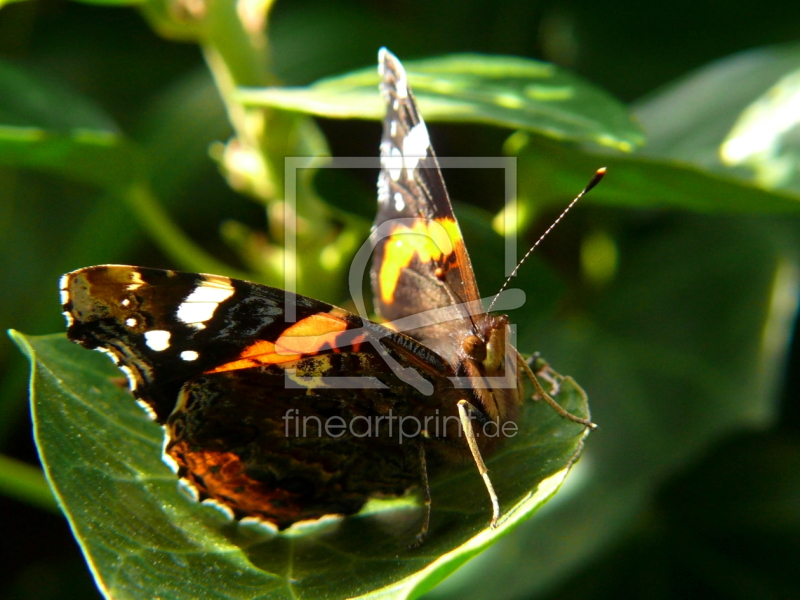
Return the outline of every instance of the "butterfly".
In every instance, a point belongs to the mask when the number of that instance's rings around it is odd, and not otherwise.
[[[318,300],[260,284],[220,276],[119,265],[90,266],[64,275],[59,286],[70,341],[107,353],[123,371],[138,402],[166,431],[165,460],[197,499],[217,504],[236,519],[253,518],[283,529],[302,521],[357,513],[371,497],[400,496],[415,487],[423,488],[426,508],[417,541],[422,542],[429,528],[431,501],[427,474],[453,462],[475,462],[492,502],[492,527],[500,516],[499,502],[483,460],[510,436],[509,429],[526,399],[522,384],[526,381],[561,415],[592,428],[591,422],[567,413],[545,392],[528,364],[511,344],[508,317],[484,311],[472,266],[430,140],[401,63],[384,48],[379,53],[380,90],[386,106],[381,149],[377,216],[370,238],[373,259],[370,275],[379,323]]]

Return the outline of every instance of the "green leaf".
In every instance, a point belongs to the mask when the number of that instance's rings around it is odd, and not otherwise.
[[[800,44],[759,48],[739,53],[709,64],[650,94],[633,105],[632,110],[648,134],[648,143],[642,154],[655,158],[668,158],[688,162],[713,172],[722,172],[759,183],[758,172],[776,172],[775,167],[788,160],[795,166],[798,152],[797,142],[790,132],[797,122],[797,113],[791,106],[792,98],[796,98],[796,83],[792,85],[792,74],[800,70]],[[764,187],[800,191],[800,170],[784,167],[778,179],[761,177]],[[735,128],[740,127],[750,121],[756,136],[741,143],[739,152],[725,151],[724,144]],[[751,121],[757,115],[764,119],[759,122]]]
[[[603,90],[552,64],[517,57],[470,54],[455,54],[439,58],[404,63],[412,89],[426,121],[483,123],[510,128],[531,130],[554,138],[587,141],[627,151],[643,144],[644,138],[640,129],[630,118],[624,105]],[[241,89],[238,96],[243,103],[255,106],[267,106],[332,118],[384,119],[385,109],[382,100],[376,92],[379,81],[377,70],[373,67],[342,76],[325,79],[304,88]]]
[[[4,494],[32,504],[47,510],[58,512],[58,508],[44,478],[43,472],[39,468],[0,454],[0,491]]]
[[[173,598],[342,598],[366,594],[384,598],[416,597],[525,520],[555,492],[581,448],[585,432],[581,426],[563,421],[543,403],[528,403],[519,422],[520,434],[487,460],[505,517],[496,531],[486,529],[491,510],[483,483],[473,466],[455,468],[432,481],[433,517],[429,539],[420,549],[407,548],[420,526],[421,509],[408,499],[370,504],[357,516],[307,529],[279,534],[260,528],[230,523],[211,507],[196,504],[179,493],[174,476],[161,461],[162,433],[116,382],[120,374],[104,357],[71,344],[62,335],[30,337],[15,333],[14,339],[32,361],[32,399],[35,436],[46,475],[67,516],[101,590],[117,599],[142,597],[143,590]],[[567,377],[558,398],[571,411],[586,415],[585,394]]]
[[[0,60],[0,123],[14,127],[34,127],[51,130],[68,131],[73,129],[106,131],[110,133],[116,133],[116,125],[92,101],[54,80],[4,61]]]
[[[67,132],[59,132],[30,127],[16,127],[0,126],[0,164],[9,166],[30,168],[55,173],[77,181],[88,183],[105,188],[122,187],[131,182],[143,178],[145,170],[145,160],[137,147],[122,137],[106,131],[90,130],[74,130]]]
[[[767,191],[747,182],[712,173],[684,162],[618,154],[593,154],[575,147],[556,143],[538,136],[529,136],[525,141],[518,141],[523,134],[515,134],[514,146],[521,147],[518,151],[519,195],[522,203],[533,215],[540,206],[563,206],[585,186],[597,168],[604,166],[609,170],[602,182],[580,202],[632,208],[671,208],[706,213],[716,212],[735,213],[747,212],[764,213],[800,213],[800,196],[789,192]]]
[[[145,158],[139,149],[118,132],[114,124],[91,102],[58,84],[33,75],[9,64],[0,62],[0,165],[31,168],[52,172],[79,181],[106,188],[123,186],[143,178],[145,173]]]
[[[0,124],[0,164],[52,172],[73,180],[91,184],[108,190],[125,202],[163,250],[187,270],[222,273],[247,278],[246,274],[241,273],[209,255],[189,238],[172,220],[150,190],[148,162],[145,152],[136,144],[117,132],[112,122],[92,103],[55,83],[35,78],[23,71],[0,62],[0,120],[11,125]],[[119,205],[108,206],[117,199],[103,202],[99,210],[118,213]]]
[[[600,166],[608,166],[608,177],[581,202],[637,208],[675,208],[700,212],[723,212],[796,213],[800,208],[800,188],[796,158],[800,153],[790,133],[796,111],[787,110],[797,95],[797,71],[800,66],[800,46],[793,45],[746,52],[712,64],[638,102],[633,111],[648,135],[648,144],[635,156],[612,153],[601,154],[519,132],[510,137],[506,146],[507,152],[518,156],[519,187],[523,205],[533,214],[538,206],[562,205],[584,186],[593,172]],[[753,151],[737,164],[723,164],[720,158],[726,138],[744,129],[748,122],[751,141],[746,144]],[[757,140],[769,143],[762,152],[756,152]]]

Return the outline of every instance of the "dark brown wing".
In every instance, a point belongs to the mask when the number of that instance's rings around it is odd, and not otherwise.
[[[378,183],[378,211],[373,232],[374,257],[371,275],[377,312],[384,320],[393,321],[425,311],[470,302],[467,315],[474,316],[406,331],[411,336],[430,346],[450,361],[454,362],[452,334],[471,332],[480,318],[479,293],[472,268],[423,119],[419,113],[402,65],[389,51],[382,49],[379,55],[379,69],[382,75],[381,91],[386,104],[386,114],[381,145],[381,170]]]
[[[416,444],[399,444],[397,427],[391,436],[385,429],[389,422],[375,423],[376,417],[422,414],[442,407],[443,386],[449,386],[447,362],[413,340],[325,303],[269,287],[222,277],[125,266],[98,266],[69,273],[62,278],[62,298],[71,341],[108,353],[128,376],[135,394],[170,437],[165,449],[181,476],[202,499],[212,499],[232,510],[236,517],[255,516],[281,526],[327,514],[356,512],[374,494],[401,494],[420,480]],[[287,324],[284,309],[288,302],[295,307],[296,321]],[[376,427],[366,435],[356,427]]]

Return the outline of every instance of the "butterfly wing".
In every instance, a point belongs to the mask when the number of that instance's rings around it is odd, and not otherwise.
[[[165,451],[179,474],[202,499],[212,499],[230,509],[236,517],[255,516],[284,528],[296,521],[334,513],[353,514],[374,494],[401,494],[419,481],[419,464],[415,444],[397,444],[397,435],[361,435],[351,429],[325,430],[328,422],[347,423],[389,414],[404,415],[440,406],[440,394],[429,392],[447,380],[436,376],[447,372],[449,366],[434,353],[410,339],[326,303],[265,286],[223,277],[123,266],[97,266],[67,274],[62,278],[61,293],[71,341],[108,353],[128,376],[134,394],[166,431],[169,439]],[[410,371],[430,387],[427,396],[406,380]],[[295,306],[296,321],[286,322],[284,308],[289,302]]]
[[[425,126],[409,87],[404,68],[392,54],[382,48],[379,57],[380,71],[382,75],[381,91],[387,108],[381,145],[381,169],[378,182],[378,210],[372,240],[374,245],[372,280],[376,310],[383,319],[394,321],[426,311],[468,303],[457,318],[408,330],[408,334],[433,348],[451,362],[455,361],[452,334],[472,330],[480,317],[479,292],[469,257],[445,187],[444,181]]]

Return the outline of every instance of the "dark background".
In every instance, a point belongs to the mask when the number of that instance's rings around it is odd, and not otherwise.
[[[800,40],[800,3],[787,1],[741,2],[561,2],[397,1],[389,3],[293,0],[276,2],[270,26],[276,73],[287,85],[303,85],[319,78],[374,64],[377,47],[386,46],[405,60],[461,51],[512,54],[550,61],[573,70],[626,102],[633,102],[694,69],[745,49]],[[800,587],[790,576],[800,552],[800,504],[784,506],[787,521],[749,536],[734,534],[737,511],[726,509],[723,499],[745,501],[755,488],[784,489],[787,477],[797,477],[800,436],[800,337],[795,337],[781,396],[778,421],[767,430],[733,432],[698,455],[662,486],[651,508],[624,537],[614,540],[550,585],[551,597],[684,597],[701,594],[707,598],[799,597]],[[204,60],[195,45],[166,41],[154,33],[135,9],[100,7],[51,0],[13,4],[0,9],[0,57],[57,80],[92,99],[115,120],[121,130],[145,144],[157,134],[153,127],[161,96],[204,76]],[[89,202],[86,188],[51,177],[3,168],[0,172],[0,248],[2,252],[0,324],[36,335],[63,330],[55,293],[56,273],[48,268]],[[0,551],[0,597],[34,599],[89,598],[98,594],[64,518],[0,495],[3,542]],[[189,175],[175,175],[171,193],[162,196],[175,217],[194,239],[223,259],[235,261],[235,256],[213,235],[222,219],[234,218],[257,228],[264,224],[261,208],[231,191],[204,152],[208,141],[230,136],[223,119],[217,119],[206,140],[186,141],[196,165]],[[37,462],[26,405],[27,363],[7,338],[0,341],[0,375],[3,379],[0,452],[33,464]],[[486,127],[446,125],[434,128],[439,155],[497,155],[508,132]],[[365,121],[319,121],[335,155],[366,156],[377,153],[379,125]],[[126,249],[108,261],[173,267],[138,231]],[[497,181],[448,180],[453,196],[479,204]],[[709,546],[702,569],[691,557],[699,551],[694,534],[708,525],[708,514],[722,514],[729,527],[711,528],[703,542]],[[768,467],[763,479],[750,481],[743,465],[754,462]],[[726,572],[746,570],[748,585],[730,585]],[[778,454],[787,461],[785,467],[757,459]],[[209,111],[221,114],[210,91]]]

